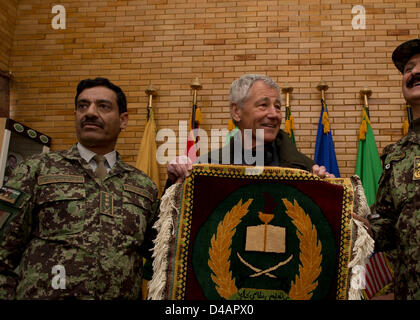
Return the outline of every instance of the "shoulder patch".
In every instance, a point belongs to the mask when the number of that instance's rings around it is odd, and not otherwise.
[[[413,180],[420,180],[420,156],[416,156],[414,159],[414,167]]]
[[[84,183],[84,177],[81,175],[67,175],[59,174],[53,175],[55,174],[52,174],[48,175],[38,176],[38,185],[41,185],[53,183],[61,183],[65,182],[74,183]]]
[[[146,190],[142,188],[141,188],[126,184],[124,184],[123,187],[125,191],[127,191],[132,192],[145,197],[152,201],[153,201],[153,197],[151,193]]]
[[[0,190],[0,200],[2,200],[7,202],[11,204],[15,204],[17,200],[21,194],[21,192],[17,190],[7,187],[3,186]]]

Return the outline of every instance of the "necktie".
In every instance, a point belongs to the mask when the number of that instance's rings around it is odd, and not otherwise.
[[[96,162],[97,163],[97,167],[95,171],[96,176],[102,179],[106,176],[107,172],[104,162],[105,161],[105,157],[101,155],[96,154],[94,157],[94,159]]]

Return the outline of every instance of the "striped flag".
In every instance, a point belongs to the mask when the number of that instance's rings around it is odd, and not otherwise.
[[[370,258],[366,266],[366,284],[365,293],[368,299],[370,299],[378,293],[387,285],[392,282],[393,276],[390,270],[389,264],[387,260],[384,252],[375,252]]]

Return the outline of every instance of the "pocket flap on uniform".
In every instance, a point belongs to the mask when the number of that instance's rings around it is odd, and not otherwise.
[[[147,212],[144,213],[146,214],[151,209],[152,199],[153,198],[151,194],[147,191],[138,187],[137,187],[130,185],[124,184],[123,187],[125,192],[124,193],[124,198],[123,202],[126,203],[130,203],[136,206],[144,208]]]
[[[81,175],[72,175],[52,174],[48,175],[39,176],[38,179],[38,185],[41,185],[53,183],[84,183],[84,177]]]
[[[125,191],[127,191],[135,193],[141,196],[145,197],[151,201],[153,201],[153,197],[151,193],[144,189],[130,185],[126,184],[124,184],[123,187]]]
[[[80,200],[86,197],[85,188],[83,184],[73,182],[65,181],[59,180],[61,181],[49,181],[48,183],[44,183],[38,187],[37,198],[37,203],[42,204],[48,202],[61,201],[76,200]]]

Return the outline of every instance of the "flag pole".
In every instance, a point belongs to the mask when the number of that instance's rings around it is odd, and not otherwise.
[[[157,95],[157,90],[151,83],[144,91],[148,97],[148,104],[146,108],[147,112],[147,117],[143,134],[137,156],[136,164],[135,167],[141,170],[149,176],[155,183],[158,189],[160,195],[159,170],[158,165],[156,160],[156,124],[154,118],[152,107],[152,101],[153,97]]]
[[[286,119],[287,121],[290,117],[291,113],[290,99],[290,95],[293,91],[293,87],[289,86],[287,82],[283,88],[282,87],[282,92],[286,94]]]
[[[282,87],[282,92],[286,94],[286,107],[289,108],[290,108],[290,93],[294,92],[293,91],[293,87],[289,86],[288,82],[287,84],[286,82],[283,88]]]
[[[149,97],[147,109],[147,120],[149,120],[151,116],[152,105],[152,101],[153,97],[157,95],[157,91],[151,83],[148,88],[145,91],[145,92],[148,96]]]
[[[325,100],[325,91],[327,91],[329,87],[324,80],[321,80],[317,86],[317,88],[321,93],[321,100],[322,108],[325,108],[323,117],[322,122],[323,126],[324,124],[324,128],[323,130],[324,134],[328,134],[330,131],[329,120],[328,115],[328,111],[327,106]]]
[[[160,199],[161,193],[159,181],[159,173],[157,163],[151,164],[150,161],[144,160],[148,158],[141,154],[145,151],[150,153],[154,152],[153,158],[155,158],[156,150],[156,146],[152,147],[146,148],[147,142],[151,142],[145,138],[147,127],[151,124],[155,125],[154,121],[154,117],[152,117],[152,103],[153,97],[157,95],[157,91],[155,87],[150,83],[145,92],[148,97],[147,114],[145,133],[142,140],[136,163],[136,167],[146,173],[155,183],[157,187],[158,191],[158,196]],[[148,283],[149,281],[147,277],[143,277],[141,287],[143,297],[148,297]],[[147,265],[152,263],[152,261],[146,258],[143,258],[143,265]],[[153,139],[155,140],[155,132],[153,132]],[[152,278],[152,275],[149,275],[150,279]],[[153,143],[157,143],[154,140]]]
[[[194,91],[193,96],[193,101],[192,120],[191,127],[193,131],[196,127],[196,123],[195,125],[196,119],[197,100],[197,91],[203,88],[200,82],[199,81],[198,77],[196,77],[192,82],[190,86]]]
[[[323,101],[324,104],[325,100],[325,91],[327,91],[329,87],[324,80],[321,80],[317,86],[317,88],[320,92],[321,90],[321,98]]]
[[[364,100],[364,107],[367,115],[370,120],[369,108],[368,99],[372,94],[372,89],[371,91],[368,87],[364,87],[360,92],[361,95]]]
[[[290,95],[293,91],[293,87],[292,87],[287,83],[286,82],[284,86],[282,89],[282,93],[286,94],[286,115],[285,119],[286,121],[285,125],[286,125],[288,120],[290,123],[289,124],[290,128],[285,128],[287,133],[289,134],[289,137],[293,139],[292,131],[293,129],[293,125],[291,122],[292,121],[291,116],[290,96]]]
[[[330,87],[322,80],[318,83],[317,88],[321,93],[321,109],[319,121],[315,146],[315,151],[314,162],[321,166],[321,165],[325,166],[328,172],[333,173],[336,178],[340,176],[336,157],[330,124],[329,118],[328,111],[325,101],[325,92]]]

